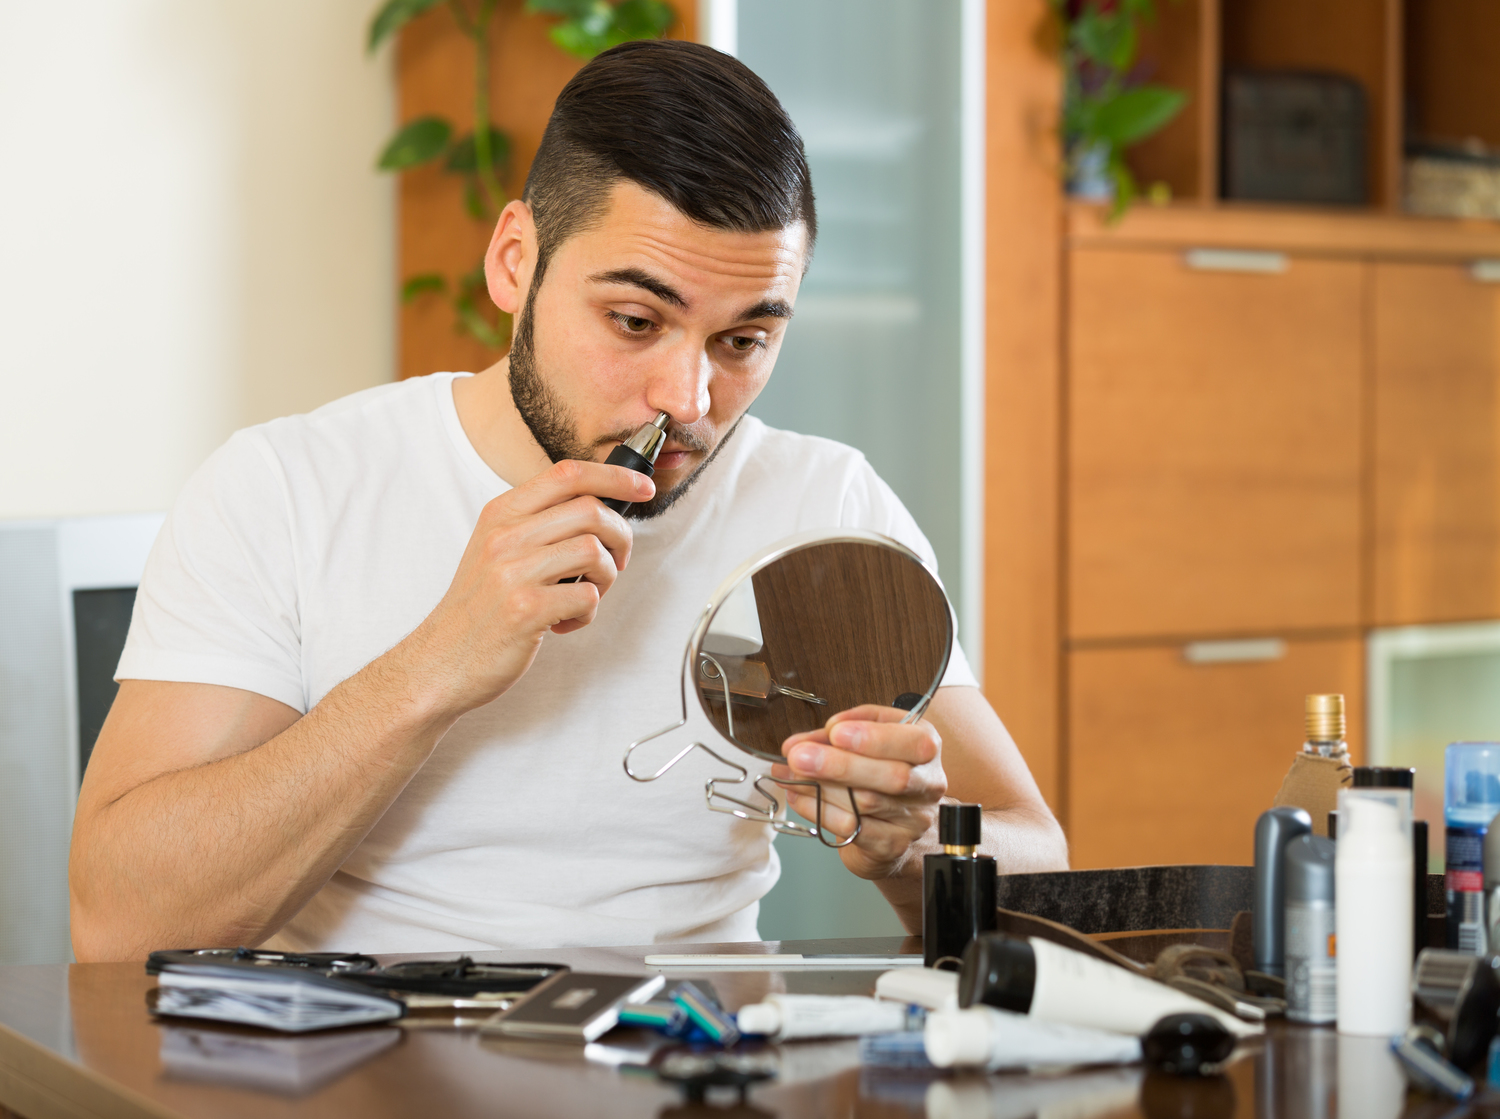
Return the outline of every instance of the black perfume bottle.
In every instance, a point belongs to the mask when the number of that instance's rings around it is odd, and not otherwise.
[[[923,914],[924,966],[934,967],[939,961],[956,968],[969,941],[978,934],[996,929],[996,863],[992,857],[973,854],[981,838],[982,808],[976,804],[943,805],[939,806],[939,837],[944,853],[925,856],[923,872]]]

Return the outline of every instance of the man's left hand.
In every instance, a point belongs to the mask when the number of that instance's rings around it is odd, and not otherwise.
[[[815,779],[823,785],[822,827],[840,839],[854,832],[855,820],[848,806],[851,789],[863,823],[857,840],[839,851],[848,870],[865,879],[882,879],[901,873],[913,847],[935,826],[939,802],[948,788],[941,760],[941,739],[935,727],[924,720],[903,724],[907,711],[867,704],[832,716],[822,729],[790,736],[782,747],[788,763],[771,768],[774,779]],[[817,820],[816,790],[784,785],[790,807],[808,820]]]

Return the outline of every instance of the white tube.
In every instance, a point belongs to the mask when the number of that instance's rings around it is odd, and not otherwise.
[[[825,996],[773,993],[761,1003],[742,1006],[737,1015],[737,1022],[742,1032],[769,1036],[779,1040],[838,1037],[855,1037],[869,1034],[898,1032],[907,1029],[910,1012],[905,1004],[860,996]]]
[[[1062,1066],[1134,1063],[1142,1058],[1139,1038],[1118,1033],[1039,1020],[1033,1017],[984,1006],[966,1009],[935,1012],[928,1016],[923,1042],[929,1060],[937,1067],[981,1067],[991,1071],[1016,1070],[1039,1066]]]
[[[956,1009],[958,1005],[958,972],[910,967],[888,971],[877,977],[876,996],[881,999],[933,1009]]]
[[[1145,1034],[1162,1018],[1170,1014],[1191,1013],[1212,1017],[1238,1038],[1261,1033],[1263,1028],[1246,1022],[1199,999],[1124,968],[1039,938],[1028,938],[1035,955],[1035,978],[1028,1015],[1034,1018],[1140,1036]]]

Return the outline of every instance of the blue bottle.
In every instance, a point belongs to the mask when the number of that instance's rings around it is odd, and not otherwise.
[[[1447,947],[1484,956],[1488,950],[1484,903],[1483,845],[1489,823],[1500,810],[1500,742],[1461,742],[1448,745],[1445,752],[1445,883],[1447,907]]]

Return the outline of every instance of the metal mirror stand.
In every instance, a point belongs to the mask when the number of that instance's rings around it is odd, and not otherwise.
[[[651,775],[638,773],[631,768],[631,758],[636,748],[685,726],[688,720],[687,689],[697,642],[692,640],[684,652],[681,683],[682,716],[679,720],[630,744],[623,758],[624,772],[633,780],[644,783],[658,780],[695,749],[700,749],[737,774],[732,778],[722,776],[710,777],[705,784],[705,801],[710,810],[752,822],[768,824],[781,834],[818,839],[826,846],[837,849],[855,842],[862,828],[862,820],[852,789],[849,793],[850,808],[857,823],[853,832],[844,839],[832,841],[823,825],[823,791],[820,783],[813,780],[788,779],[778,784],[811,788],[816,798],[815,826],[807,827],[786,819],[782,805],[773,792],[761,783],[771,781],[768,774],[760,774],[751,781],[748,769],[726,758],[701,741],[690,742]],[[731,732],[733,721],[729,680],[712,655],[699,652],[700,656],[719,668]],[[748,781],[762,803],[754,803],[723,791],[719,785],[742,786]],[[701,630],[718,605],[714,602],[706,610]]]

